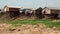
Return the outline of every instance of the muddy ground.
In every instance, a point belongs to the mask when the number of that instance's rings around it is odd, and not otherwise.
[[[24,24],[16,26],[12,26],[11,24],[1,23],[0,26],[0,34],[60,34],[60,29],[55,27],[51,28],[46,28],[45,25],[41,24],[36,25],[32,25]]]

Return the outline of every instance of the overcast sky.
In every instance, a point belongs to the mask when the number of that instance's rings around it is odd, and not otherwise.
[[[2,8],[6,5],[14,6],[18,6],[26,8],[26,7],[29,8],[35,8],[48,6],[49,7],[60,7],[60,0],[0,0],[0,8]]]

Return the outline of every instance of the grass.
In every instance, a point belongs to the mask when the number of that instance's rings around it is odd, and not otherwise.
[[[0,20],[0,23],[8,23],[16,26],[18,24],[30,24],[35,25],[39,23],[42,23],[46,25],[46,27],[51,27],[55,26],[60,28],[60,22],[53,22],[49,19],[47,20],[43,19],[31,20],[27,20],[29,19],[25,20]]]

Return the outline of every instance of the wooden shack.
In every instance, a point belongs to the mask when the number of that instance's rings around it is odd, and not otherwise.
[[[3,10],[5,11],[3,12],[9,13],[10,17],[15,17],[19,16],[20,12],[19,12],[21,7],[15,6],[10,6],[6,5]]]
[[[42,13],[45,18],[50,18],[54,19],[58,18],[58,17],[60,13],[60,8],[52,7],[45,7],[44,9],[43,7]]]
[[[35,10],[35,14],[37,17],[38,18],[42,18],[42,8],[40,8],[42,7],[38,8]]]

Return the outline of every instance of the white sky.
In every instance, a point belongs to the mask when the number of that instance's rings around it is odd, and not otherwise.
[[[20,6],[26,8],[35,8],[48,6],[49,7],[60,7],[60,0],[0,0],[0,8],[2,8],[6,5],[16,6]]]

